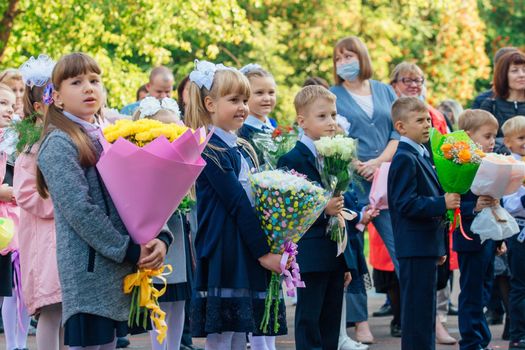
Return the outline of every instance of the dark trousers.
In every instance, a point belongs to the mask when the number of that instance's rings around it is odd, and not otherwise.
[[[508,248],[508,260],[511,273],[509,301],[510,327],[510,334],[511,340],[516,341],[521,339],[525,339],[525,243],[521,243],[517,241],[517,234],[507,240]]]
[[[342,308],[342,303],[344,290],[344,272],[342,268],[341,270],[329,272],[321,272],[301,273],[301,276],[306,285],[306,288],[297,288],[297,303],[295,317],[295,338],[297,350],[312,350],[316,349],[331,350],[337,350],[338,346]]]
[[[400,275],[401,302],[402,350],[435,350],[435,345],[436,300],[437,278],[437,258],[433,257],[414,257],[412,258],[399,258]]]
[[[481,250],[469,252],[458,252],[458,256],[460,271],[459,313],[458,318],[461,337],[459,344],[461,350],[477,350],[487,347],[491,340],[491,333],[484,314],[484,307],[488,304],[492,287],[492,283],[494,278],[494,268],[495,246],[493,241],[489,240],[483,243]]]

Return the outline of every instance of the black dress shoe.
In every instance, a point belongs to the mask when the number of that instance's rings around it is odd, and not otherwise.
[[[196,347],[193,345],[185,345],[181,344],[180,349],[181,350],[204,350],[204,349]]]
[[[391,323],[390,326],[390,335],[393,337],[397,338],[401,338],[402,337],[402,333],[401,326],[397,324]]]
[[[525,349],[525,339],[520,339],[522,340],[515,341],[511,341],[509,344],[509,350],[518,349]]]
[[[130,342],[127,337],[120,337],[116,339],[118,340],[117,341],[116,348],[127,348],[130,344]]]
[[[372,313],[372,316],[375,317],[384,317],[388,316],[393,315],[392,308],[390,305],[384,304],[379,310]]]

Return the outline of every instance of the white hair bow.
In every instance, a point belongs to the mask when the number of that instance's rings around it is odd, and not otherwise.
[[[263,69],[261,68],[263,67],[258,64],[251,63],[242,67],[239,71],[245,75],[253,71],[259,69]]]
[[[139,105],[140,115],[140,119],[150,116],[154,115],[162,109],[172,111],[179,119],[181,113],[177,102],[173,99],[165,97],[161,100],[151,96],[147,96],[142,100]]]
[[[27,61],[20,66],[19,70],[22,76],[24,82],[28,87],[38,86],[40,87],[45,85],[51,77],[52,73],[55,63],[51,58],[46,55],[40,54],[36,60],[33,56]]]
[[[215,64],[208,61],[200,61],[196,59],[195,62],[195,68],[190,74],[189,79],[193,82],[197,84],[199,88],[205,87],[207,90],[211,90],[211,89],[216,71],[221,70],[233,69],[222,64]]]

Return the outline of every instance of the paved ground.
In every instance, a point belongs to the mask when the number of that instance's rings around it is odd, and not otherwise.
[[[400,349],[400,343],[399,339],[389,337],[389,327],[390,317],[383,318],[371,318],[370,322],[372,330],[377,342],[370,347],[371,350],[391,350]],[[277,349],[295,349],[293,337],[293,321],[294,307],[289,305],[288,310],[290,335],[278,338]],[[493,333],[493,337],[494,341],[491,345],[496,349],[507,349],[507,342],[501,340],[502,326],[493,326],[491,329]],[[128,349],[150,349],[149,341],[149,337],[143,335],[132,337],[132,344]],[[370,312],[377,310],[384,300],[384,295],[380,295],[371,293],[369,300],[369,306]],[[448,326],[452,336],[459,338],[457,323],[457,317],[449,317]],[[457,346],[437,346],[437,350],[455,350],[460,348]],[[29,340],[29,349],[36,350],[35,338],[33,335]],[[0,349],[5,349],[4,337],[0,335]],[[195,343],[204,347],[203,340],[195,339]],[[353,330],[349,329],[350,336],[353,336]],[[454,294],[453,300],[458,297]]]

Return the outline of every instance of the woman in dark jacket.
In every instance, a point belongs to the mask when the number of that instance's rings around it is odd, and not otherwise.
[[[503,135],[501,131],[501,127],[506,120],[518,115],[525,115],[525,54],[520,51],[510,51],[500,58],[496,64],[494,72],[493,85],[494,98],[487,99],[482,103],[480,108],[493,114],[498,120],[500,128],[498,131],[495,151],[500,152],[509,153],[503,145]]]

